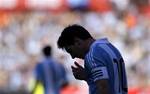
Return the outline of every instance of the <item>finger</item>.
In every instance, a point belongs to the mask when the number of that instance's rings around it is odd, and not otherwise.
[[[72,70],[77,70],[77,68],[73,66],[71,66]]]
[[[73,63],[78,67],[83,67],[80,65],[76,62]]]
[[[78,73],[78,68],[74,67],[75,66],[71,66],[73,74],[74,73]]]

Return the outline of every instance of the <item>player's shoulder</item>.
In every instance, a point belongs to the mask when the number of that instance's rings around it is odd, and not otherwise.
[[[102,39],[98,39],[92,44],[91,48],[99,48],[100,46],[101,45],[110,43],[107,38],[100,38]]]
[[[93,43],[90,50],[92,53],[93,54],[100,53],[102,50],[101,46],[102,44],[101,43],[96,41],[96,42]]]

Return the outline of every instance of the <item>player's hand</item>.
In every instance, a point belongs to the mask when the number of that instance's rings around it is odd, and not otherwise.
[[[76,62],[73,63],[77,66],[76,67],[72,66],[71,66],[73,74],[76,79],[82,80],[86,80],[87,79],[87,75],[84,68]]]

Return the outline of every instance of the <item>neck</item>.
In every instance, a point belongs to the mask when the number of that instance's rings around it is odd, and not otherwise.
[[[86,48],[86,53],[89,51],[92,44],[95,40],[96,39],[91,38],[87,40],[87,46],[86,44],[87,50]]]

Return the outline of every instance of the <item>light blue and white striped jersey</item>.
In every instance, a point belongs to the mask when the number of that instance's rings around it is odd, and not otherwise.
[[[85,64],[84,66],[86,71],[88,75],[88,79],[87,82],[89,86],[89,90],[90,94],[99,94],[101,93],[97,93],[95,81],[103,79],[108,79],[110,91],[108,91],[112,93],[110,94],[127,94],[127,80],[126,75],[124,62],[122,57],[120,53],[107,39],[108,38],[104,38],[104,39],[97,40],[92,44],[88,53],[86,54],[85,59]]]
[[[45,92],[45,94],[60,94],[60,90],[62,85],[67,82],[68,82],[66,75],[66,73],[63,65],[62,65],[51,58],[45,58],[45,59],[41,61],[41,62],[36,65],[35,70],[35,76],[37,80],[41,81],[44,86]]]

